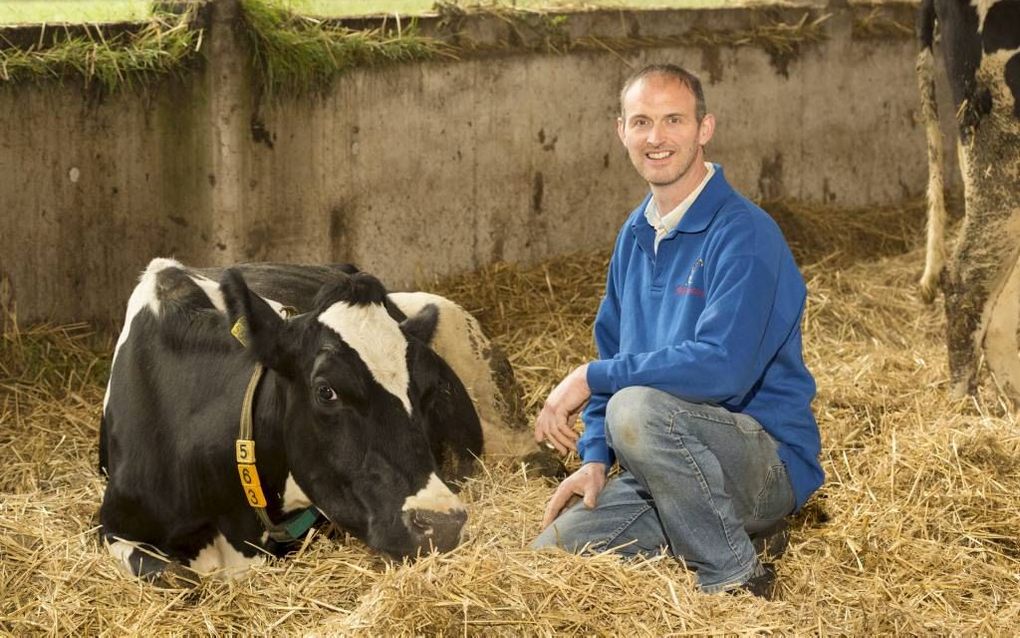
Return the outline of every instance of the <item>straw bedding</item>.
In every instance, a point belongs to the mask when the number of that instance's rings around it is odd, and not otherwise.
[[[797,252],[811,291],[805,320],[806,358],[819,383],[816,411],[822,431],[827,484],[794,520],[791,547],[779,564],[781,600],[769,603],[747,596],[708,596],[695,592],[689,574],[672,559],[625,562],[608,555],[585,558],[528,550],[552,484],[528,476],[512,461],[492,459],[463,488],[471,515],[468,541],[448,555],[426,557],[411,565],[388,563],[337,530],[317,529],[294,558],[269,563],[238,582],[205,581],[160,587],[139,583],[122,575],[96,538],[96,513],[104,485],[95,472],[97,427],[110,350],[110,340],[92,335],[88,326],[41,327],[3,334],[0,362],[0,633],[17,635],[234,634],[329,635],[633,635],[702,634],[1013,634],[1020,609],[1020,432],[1013,411],[988,390],[975,400],[949,400],[941,308],[922,306],[913,289],[923,258],[910,237],[920,234],[921,207],[845,214],[774,206]],[[501,265],[428,286],[473,309],[511,358],[527,394],[528,414],[534,414],[545,394],[568,369],[591,355],[590,325],[598,302],[607,255],[605,250],[577,254],[525,268]]]

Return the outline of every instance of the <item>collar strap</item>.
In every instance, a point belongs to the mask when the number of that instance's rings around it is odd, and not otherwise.
[[[253,433],[253,419],[254,395],[265,370],[264,366],[257,362],[253,371],[245,392],[241,412],[238,438],[235,443],[235,458],[242,488],[248,503],[253,509],[271,539],[279,543],[288,543],[297,540],[305,534],[319,517],[316,507],[309,507],[296,513],[280,524],[273,523],[266,510],[267,504],[261,485],[256,465],[255,444]],[[230,332],[241,344],[246,346],[247,328],[243,316],[235,322]]]

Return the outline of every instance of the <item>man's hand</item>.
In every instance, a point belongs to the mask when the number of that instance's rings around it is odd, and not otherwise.
[[[573,429],[572,424],[591,395],[586,379],[588,364],[584,364],[574,370],[551,391],[536,421],[535,428],[535,442],[551,444],[561,454],[565,454],[570,450],[576,450],[576,442],[578,435]]]
[[[584,505],[590,509],[596,507],[598,495],[606,484],[606,467],[604,463],[592,462],[583,465],[575,472],[564,480],[557,488],[546,507],[542,523],[542,529],[544,529],[555,520],[575,495],[583,497]]]

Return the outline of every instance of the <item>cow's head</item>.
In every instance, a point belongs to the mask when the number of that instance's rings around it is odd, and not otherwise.
[[[427,308],[398,324],[384,309],[385,291],[380,281],[367,274],[339,275],[337,281],[320,289],[313,311],[285,321],[262,299],[250,291],[239,272],[228,269],[220,283],[232,322],[243,316],[248,326],[248,347],[267,368],[275,371],[276,395],[283,399],[283,435],[289,472],[310,500],[332,521],[355,533],[374,548],[400,558],[433,548],[445,552],[458,544],[467,514],[461,502],[439,478],[424,427],[423,407],[437,380],[436,367],[443,363],[425,345],[436,323],[435,307]]]

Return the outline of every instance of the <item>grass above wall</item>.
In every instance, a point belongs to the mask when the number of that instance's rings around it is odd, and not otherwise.
[[[7,47],[0,48],[0,85],[52,80],[81,79],[87,89],[97,85],[108,92],[141,84],[150,79],[179,71],[199,49],[203,30],[194,28],[191,23],[198,5],[194,5],[182,14],[159,13],[151,15],[145,24],[137,30],[106,33],[97,28],[70,31],[53,28],[44,43],[23,48]],[[44,29],[39,36],[43,41]]]
[[[252,49],[255,68],[265,90],[272,94],[284,93],[294,95],[325,88],[334,77],[350,68],[427,59],[450,54],[448,47],[438,40],[417,36],[415,22],[411,21],[398,33],[386,33],[380,30],[352,30],[296,14],[274,0],[242,0],[243,11]]]
[[[0,24],[77,23],[95,23],[145,20],[151,15],[151,2],[147,0],[6,0],[0,3]],[[759,0],[543,0],[483,0],[476,2],[460,0],[456,3],[465,7],[475,5],[513,7],[524,9],[609,8],[692,8],[717,7],[766,3]],[[277,4],[309,15],[334,17],[388,14],[414,15],[432,12],[436,0],[278,0]]]
[[[554,10],[600,8],[632,8],[641,9],[664,8],[699,8],[743,6],[768,3],[761,0],[483,0],[471,1],[459,0],[454,3],[465,8],[472,7],[492,8],[497,7],[535,10],[546,9]],[[297,11],[318,16],[373,15],[398,13],[412,15],[434,12],[435,0],[281,0]]]
[[[809,21],[807,12],[800,21],[789,24],[775,17],[742,30],[692,30],[672,36],[651,38],[580,36],[570,33],[570,13],[547,13],[528,6],[567,6],[563,3],[530,0],[469,3],[462,0],[433,2],[429,7],[440,16],[435,37],[421,36],[414,16],[382,22],[378,28],[355,30],[333,21],[307,15],[316,10],[332,12],[389,7],[412,0],[271,0],[240,0],[258,86],[263,95],[298,95],[325,90],[334,79],[350,69],[433,59],[467,57],[493,51],[564,53],[577,50],[622,51],[637,48],[690,45],[757,46],[767,51],[782,73],[789,60],[798,56],[801,45],[824,40],[823,16]],[[37,38],[33,35],[25,42],[0,38],[0,85],[74,78],[82,78],[87,89],[96,86],[111,91],[181,70],[200,48],[203,34],[200,12],[206,0],[186,0],[175,2],[156,3],[184,13],[155,12],[133,27],[43,26]],[[80,2],[82,12],[93,8],[95,19],[115,19],[114,7],[133,11],[136,18],[149,3],[123,0],[104,5],[98,2]],[[472,14],[496,18],[497,36],[479,41],[460,26]],[[15,9],[36,6],[39,17],[43,8],[69,4],[64,0],[56,3],[36,2],[7,3],[0,10],[0,21]],[[720,0],[683,0],[684,5],[712,6]],[[653,0],[638,0],[634,4],[653,7]]]

